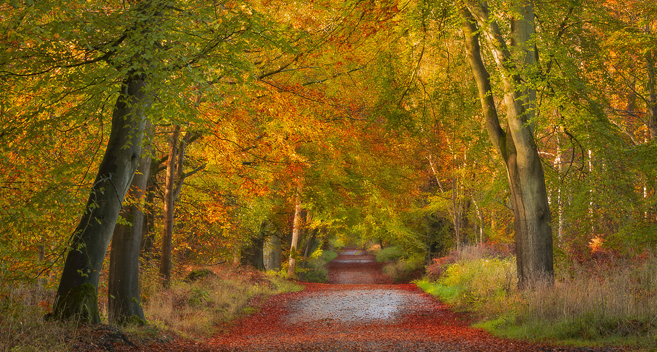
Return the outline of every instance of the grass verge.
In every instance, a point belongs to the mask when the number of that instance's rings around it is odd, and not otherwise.
[[[215,331],[216,327],[237,317],[257,311],[257,307],[253,307],[252,303],[263,300],[272,295],[303,290],[302,286],[275,275],[269,275],[253,270],[245,268],[216,267],[210,268],[215,274],[196,281],[180,280],[174,281],[169,289],[163,289],[158,286],[146,291],[152,291],[148,299],[144,301],[144,312],[150,324],[164,330],[171,330],[187,337],[206,337]]]
[[[645,256],[639,259],[620,261],[611,266],[582,267],[573,265],[558,274],[554,285],[540,285],[520,292],[516,287],[515,259],[511,256],[505,258],[469,255],[445,266],[443,273],[438,280],[423,279],[416,283],[420,288],[453,306],[455,310],[473,312],[479,319],[476,327],[483,328],[498,336],[579,346],[619,345],[632,346],[648,351],[657,351],[657,257]]]

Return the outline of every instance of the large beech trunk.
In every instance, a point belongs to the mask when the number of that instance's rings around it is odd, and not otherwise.
[[[53,314],[60,319],[79,315],[81,321],[100,322],[97,303],[97,290],[100,272],[125,195],[131,183],[140,158],[143,134],[146,121],[143,111],[148,99],[145,89],[145,77],[141,75],[132,75],[124,80],[113,112],[111,131],[106,151],[90,193],[84,213],[71,239],[71,245],[67,255],[58,290]]]
[[[544,175],[533,133],[533,111],[535,100],[535,90],[521,87],[522,78],[513,68],[531,66],[535,64],[534,48],[527,45],[534,32],[534,17],[531,2],[527,1],[517,9],[522,18],[513,20],[511,31],[514,45],[525,53],[521,62],[515,62],[512,58],[496,22],[490,19],[486,3],[472,1],[460,8],[465,36],[467,54],[477,86],[489,137],[505,162],[513,207],[518,279],[518,285],[522,288],[542,279],[553,280],[553,249],[550,208],[548,202]],[[483,32],[491,44],[502,79],[508,127],[508,133],[504,131],[500,125],[491,87],[490,76],[483,63],[479,43],[479,30],[477,22],[486,27]]]
[[[111,247],[108,292],[108,320],[112,323],[122,323],[127,322],[143,324],[145,319],[140,299],[139,282],[139,257],[145,217],[143,209],[146,190],[150,172],[151,158],[148,153],[143,152],[129,191],[135,202],[123,208],[121,215],[132,225],[117,224],[114,230]],[[146,127],[147,133],[152,134],[152,126],[149,121]]]
[[[295,211],[293,220],[293,224],[291,245],[291,249],[289,259],[288,276],[295,277],[296,260],[294,255],[297,250],[299,235],[300,227],[301,209],[300,186],[295,198]]]

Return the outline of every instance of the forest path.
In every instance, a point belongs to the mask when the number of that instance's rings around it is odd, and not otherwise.
[[[259,312],[240,320],[228,331],[208,340],[204,346],[195,346],[194,350],[211,351],[442,351],[594,351],[594,349],[583,349],[552,347],[496,338],[481,330],[469,327],[467,319],[462,315],[452,312],[444,305],[421,291],[413,284],[394,284],[381,272],[381,264],[376,263],[374,257],[356,248],[344,248],[333,262],[329,264],[329,284],[306,284],[306,291],[280,295],[269,300]]]

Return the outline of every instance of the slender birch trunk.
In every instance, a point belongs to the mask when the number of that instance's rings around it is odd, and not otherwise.
[[[299,236],[301,217],[301,186],[298,186],[295,199],[295,211],[293,221],[291,247],[289,259],[288,274],[289,277],[295,277],[295,273],[296,261],[294,255],[297,250]]]

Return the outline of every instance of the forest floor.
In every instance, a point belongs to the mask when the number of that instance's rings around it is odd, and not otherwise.
[[[147,341],[132,341],[118,333],[109,331],[102,334],[107,342],[97,344],[98,350],[88,344],[79,345],[79,350],[144,351],[422,351],[621,351],[615,348],[587,348],[561,347],[497,338],[482,330],[470,327],[471,320],[467,315],[453,312],[447,306],[424,293],[413,284],[392,284],[391,280],[382,273],[382,264],[376,263],[374,257],[356,248],[345,248],[329,265],[329,284],[307,283],[304,291],[279,295],[257,304],[257,312],[245,316],[235,321],[219,327],[215,336],[204,340],[193,340],[174,337]]]

